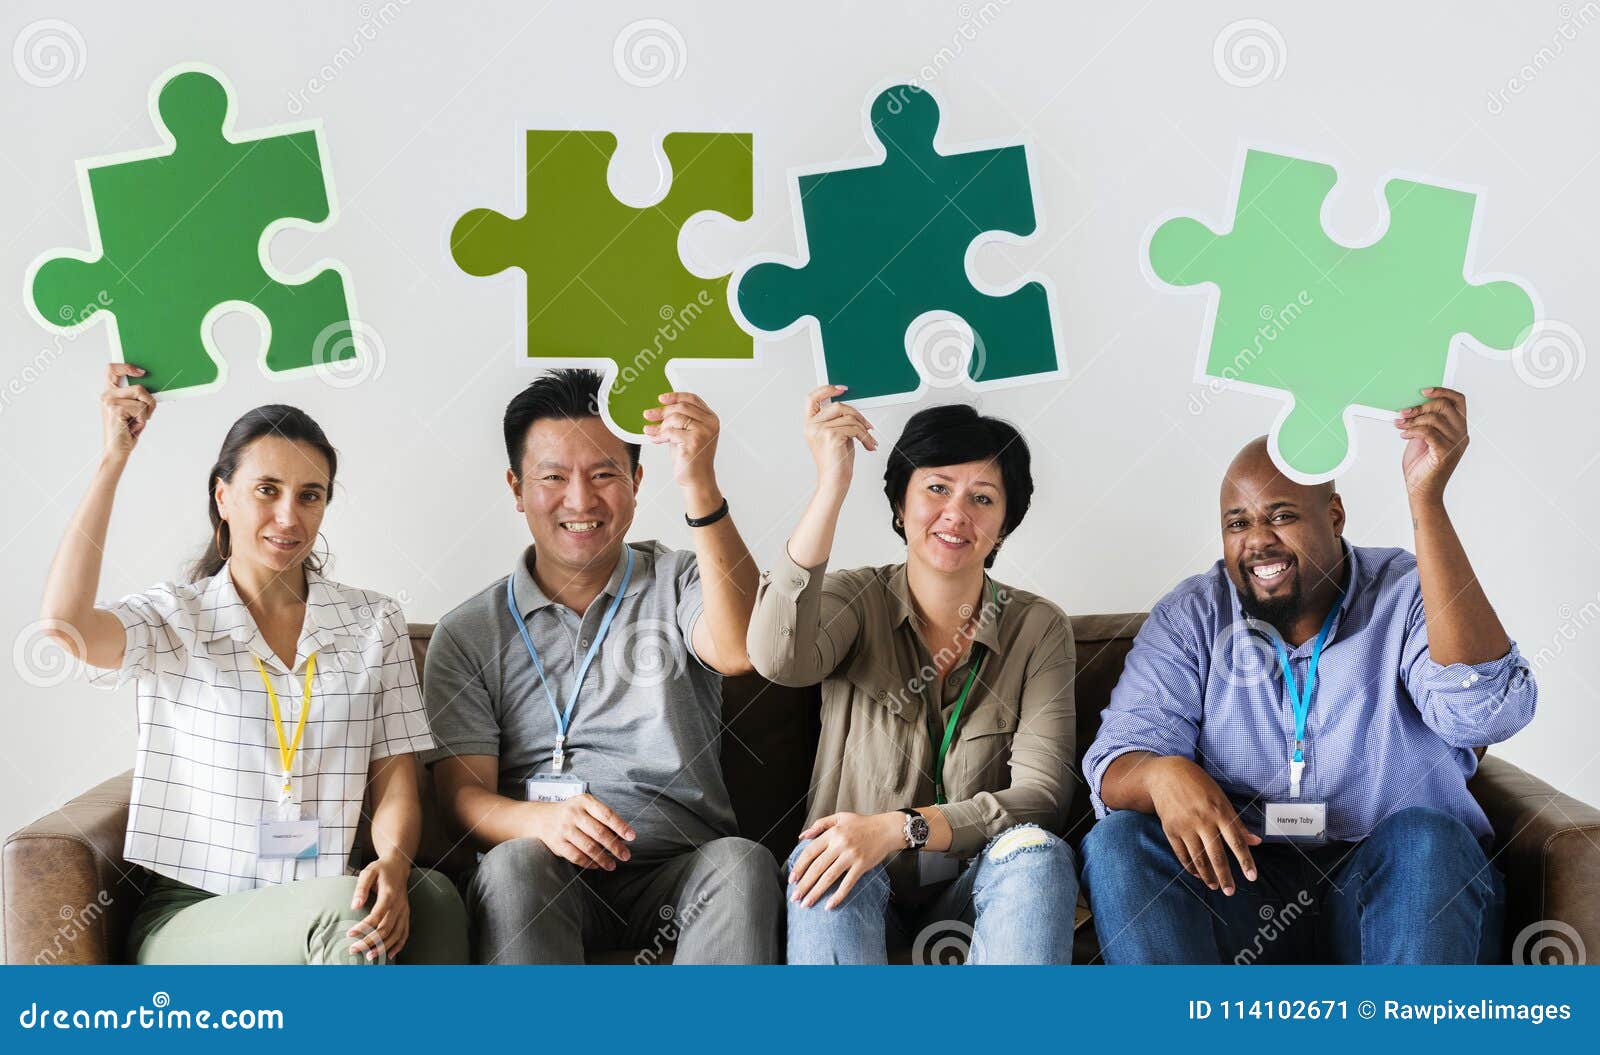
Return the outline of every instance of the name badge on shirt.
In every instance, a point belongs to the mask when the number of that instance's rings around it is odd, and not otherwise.
[[[263,818],[258,821],[258,856],[263,859],[285,860],[292,859],[315,859],[319,852],[319,822],[316,817],[296,819],[279,819]]]
[[[1325,839],[1327,803],[1295,802],[1267,803],[1264,810],[1265,822],[1264,836],[1300,839],[1320,840]]]
[[[538,773],[526,779],[525,784],[527,801],[536,802],[560,802],[587,792],[587,782],[568,775],[560,775],[552,773]]]
[[[943,853],[924,851],[917,851],[917,857],[919,885],[925,886],[955,878],[959,872],[960,861]]]

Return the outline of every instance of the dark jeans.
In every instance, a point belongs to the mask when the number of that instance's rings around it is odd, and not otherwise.
[[[1084,873],[1102,953],[1107,963],[1356,963],[1427,964],[1495,962],[1500,956],[1504,909],[1504,880],[1467,828],[1453,817],[1427,808],[1409,808],[1385,818],[1362,842],[1313,845],[1266,843],[1252,849],[1259,879],[1246,881],[1230,854],[1236,885],[1233,896],[1211,890],[1180,867],[1156,816],[1132,811],[1115,811],[1093,826],[1083,843]]]

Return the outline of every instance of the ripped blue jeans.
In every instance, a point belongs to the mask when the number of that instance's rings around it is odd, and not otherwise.
[[[968,863],[960,875],[928,903],[910,906],[893,902],[887,870],[881,864],[861,879],[838,909],[826,908],[831,890],[808,909],[793,901],[794,885],[787,888],[787,957],[790,964],[886,964],[892,941],[897,948],[909,944],[913,964],[1065,964],[1070,963],[1078,885],[1074,853],[1063,840],[1033,825],[1018,825],[1000,834]],[[785,865],[786,878],[809,840],[796,847]]]

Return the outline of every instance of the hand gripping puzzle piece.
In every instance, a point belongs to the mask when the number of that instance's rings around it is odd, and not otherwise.
[[[193,66],[168,70],[151,94],[150,110],[166,146],[79,162],[79,177],[95,249],[88,253],[60,249],[42,255],[29,269],[24,299],[45,325],[72,330],[106,318],[112,334],[113,358],[145,368],[146,375],[136,380],[155,393],[188,395],[214,388],[225,380],[226,364],[211,339],[214,316],[239,308],[255,315],[264,327],[263,372],[273,377],[356,358],[358,346],[344,273],[338,265],[320,261],[314,274],[290,277],[276,272],[267,259],[267,243],[282,226],[312,227],[332,220],[331,194],[318,125],[284,126],[241,137],[233,136],[233,93],[219,71]]]
[[[1469,191],[1393,178],[1384,187],[1389,222],[1380,239],[1356,248],[1329,239],[1321,222],[1324,201],[1338,180],[1333,166],[1253,149],[1246,154],[1230,229],[1218,232],[1188,216],[1158,221],[1148,245],[1148,263],[1155,279],[1177,287],[1210,284],[1211,316],[1201,348],[1199,374],[1289,401],[1271,429],[1270,448],[1278,468],[1301,482],[1321,482],[1342,473],[1354,459],[1353,414],[1388,417],[1422,401],[1421,388],[1450,384],[1453,338],[1466,333],[1487,349],[1510,352],[1525,339],[1538,314],[1532,295],[1515,280],[1473,281],[1464,276],[1472,254],[1477,195]]]
[[[1019,384],[1062,375],[1048,285],[1036,276],[998,297],[976,289],[968,275],[968,256],[981,242],[1034,233],[1036,220],[1026,149],[1018,144],[943,153],[935,143],[941,112],[931,93],[903,84],[879,93],[868,110],[869,134],[881,145],[882,156],[867,164],[839,165],[797,175],[793,183],[801,261],[756,261],[737,280],[737,306],[749,328],[770,332],[784,331],[807,316],[816,320],[820,342],[819,373],[827,383],[848,385],[847,400],[903,401],[915,397],[923,380],[908,350],[929,313],[958,316],[972,333],[965,377],[978,384]],[[930,383],[958,383],[962,377],[929,377]],[[955,373],[948,362],[930,369]]]
[[[677,249],[682,228],[694,215],[711,209],[737,220],[750,219],[753,203],[752,137],[746,133],[668,133],[662,145],[673,175],[665,198],[642,209],[620,203],[608,188],[607,173],[618,139],[606,131],[528,131],[525,136],[526,212],[518,218],[480,207],[461,216],[451,232],[451,254],[465,273],[486,277],[514,267],[524,271],[526,356],[536,359],[610,359],[615,365],[604,413],[612,429],[633,439],[642,438],[644,410],[660,406],[658,396],[674,389],[666,368],[671,360],[739,361],[753,359],[753,339],[738,327],[727,307],[727,277],[701,278],[687,269]]]

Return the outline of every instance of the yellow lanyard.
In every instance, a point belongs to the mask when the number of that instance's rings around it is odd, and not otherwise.
[[[251,653],[269,697],[272,718],[278,741],[284,777],[282,793],[287,799],[291,794],[290,776],[293,760],[298,750],[305,729],[311,701],[312,681],[315,670],[316,653],[312,652],[307,658],[304,685],[303,703],[292,742],[286,742],[279,704],[273,686],[259,657]]]

